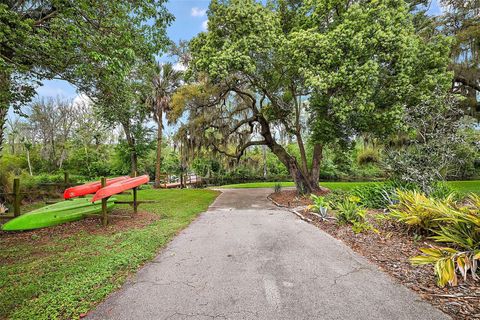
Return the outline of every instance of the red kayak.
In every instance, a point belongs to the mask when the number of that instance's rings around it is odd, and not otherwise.
[[[103,199],[130,189],[137,187],[141,185],[149,182],[149,177],[147,174],[142,176],[136,177],[117,182],[110,185],[102,188],[98,190],[92,198],[92,202],[94,202]]]
[[[95,181],[97,182],[93,182],[81,185],[68,188],[64,191],[64,200],[72,198],[96,193],[101,187],[101,181]],[[128,176],[121,176],[123,177],[118,177],[110,179],[109,180],[108,178],[106,182],[107,186],[120,181],[125,180],[131,178]]]

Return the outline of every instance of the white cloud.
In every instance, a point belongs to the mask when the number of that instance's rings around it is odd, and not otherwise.
[[[208,20],[206,20],[202,23],[202,27],[204,31],[205,29],[205,32],[208,28]]]
[[[178,62],[174,64],[173,67],[175,70],[180,71],[185,71],[187,69],[186,66],[185,66],[182,64]]]
[[[86,95],[82,93],[79,93],[73,100],[73,105],[84,105],[88,107],[90,107],[92,104],[93,103],[91,99]]]
[[[193,7],[191,10],[191,16],[196,17],[202,17],[206,15],[206,13],[207,9],[200,8],[196,7]]]

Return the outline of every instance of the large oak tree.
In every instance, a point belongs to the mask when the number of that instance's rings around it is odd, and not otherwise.
[[[444,13],[439,19],[439,31],[448,35],[453,36],[455,40],[453,44],[451,68],[454,72],[453,92],[459,93],[467,97],[463,102],[464,109],[471,115],[480,118],[480,104],[478,100],[480,93],[480,2],[472,0],[442,0],[441,2],[444,7]]]
[[[360,1],[284,0],[270,1],[265,5],[252,0],[212,0],[208,13],[208,30],[191,41],[191,58],[189,71],[194,82],[180,90],[174,99],[175,115],[186,109],[189,117],[187,127],[198,143],[224,154],[239,158],[249,146],[266,145],[289,170],[299,192],[304,193],[317,189],[323,148],[360,132],[371,131],[381,135],[387,135],[400,125],[403,111],[432,94],[434,88],[447,86],[451,78],[446,71],[448,60],[448,43],[442,38],[436,38],[427,43],[416,35],[408,5],[403,0],[364,0]],[[277,128],[281,128],[295,139],[301,155],[296,157],[277,141]],[[307,138],[313,145],[312,157],[308,159],[305,146]]]

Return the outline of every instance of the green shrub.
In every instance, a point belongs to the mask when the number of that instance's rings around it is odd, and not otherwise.
[[[337,208],[336,217],[339,223],[349,223],[351,224],[365,222],[365,216],[366,212],[364,208],[360,207],[357,203],[349,199],[347,199],[342,202],[338,203]]]
[[[329,207],[330,209],[329,204],[327,200],[323,197],[312,194],[311,197],[312,202],[313,200],[313,204],[308,207],[311,210],[315,212],[320,215],[322,219],[326,219],[328,217],[327,214]]]
[[[350,196],[350,193],[347,191],[339,189],[335,189],[328,193],[324,198],[327,202],[330,208],[332,209],[336,209],[338,208],[338,204],[342,202]]]
[[[12,187],[14,176],[22,173],[22,168],[25,162],[23,158],[5,153],[0,157],[0,193],[4,192],[8,193],[12,191]]]
[[[374,164],[379,163],[380,161],[380,154],[379,149],[368,147],[367,148],[360,150],[357,155],[357,163],[361,165]]]
[[[352,167],[351,169],[351,173],[349,179],[368,180],[374,180],[381,179],[385,177],[385,173],[384,172],[377,164],[371,164],[359,165],[355,163]]]
[[[58,197],[61,192],[65,189],[63,184],[64,180],[64,173],[48,174],[47,173],[32,176],[25,170],[16,175],[11,172],[0,172],[0,184],[2,192],[12,193],[13,182],[14,178],[20,178],[20,191],[24,193],[23,199],[28,201],[37,200],[40,198],[47,198]],[[69,179],[70,183],[78,184],[93,180],[77,175],[69,175]],[[2,197],[0,200],[5,201],[9,204],[11,204],[11,197]],[[48,184],[59,183],[58,186]]]
[[[397,190],[417,190],[416,186],[412,184],[408,184],[400,183],[396,181],[388,181],[381,183],[374,183],[355,188],[352,190],[352,194],[357,196],[360,198],[360,202],[363,206],[374,209],[382,209],[394,204],[398,202],[397,195]]]
[[[395,190],[388,185],[380,183],[374,183],[376,184],[371,184],[360,187],[354,188],[351,193],[360,198],[360,203],[365,206],[369,208],[376,209],[385,208],[393,202]]]
[[[458,195],[456,191],[450,186],[445,182],[441,181],[438,182],[432,185],[431,192],[430,190],[429,196],[435,199],[439,199],[440,200],[445,199],[449,197],[453,197],[458,198]]]

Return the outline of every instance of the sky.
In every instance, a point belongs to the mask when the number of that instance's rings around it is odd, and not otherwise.
[[[206,12],[210,0],[170,0],[167,4],[168,10],[175,16],[175,20],[167,30],[168,37],[172,40],[178,43],[179,40],[189,40],[202,31],[206,30],[207,19]],[[37,90],[37,97],[55,97],[59,96],[69,99],[80,99],[79,95],[75,87],[64,81],[58,80],[46,80]],[[427,12],[432,15],[437,15],[442,12],[437,0],[433,0]],[[166,60],[169,58],[165,56],[159,60]]]
[[[168,37],[177,44],[179,40],[188,40],[192,38],[200,32],[206,30],[206,21],[207,23],[206,11],[210,0],[170,0],[167,4],[168,10],[175,16],[175,20],[167,30]],[[65,81],[57,80],[48,80],[43,81],[43,85],[37,89],[37,97],[52,97],[61,96],[70,99],[75,99],[79,94],[74,86]],[[166,60],[169,58],[165,56],[160,58],[160,60]]]

